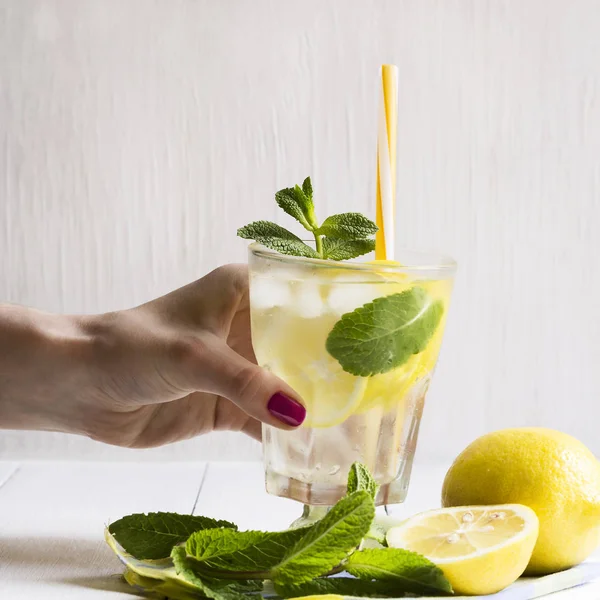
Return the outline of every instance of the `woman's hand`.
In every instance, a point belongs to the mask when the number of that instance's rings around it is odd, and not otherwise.
[[[198,281],[137,308],[91,317],[63,317],[13,306],[0,307],[0,428],[53,430],[82,434],[106,443],[130,447],[151,447],[189,438],[213,430],[240,430],[260,440],[260,421],[285,429],[297,427],[304,420],[305,410],[294,391],[281,380],[257,365],[251,345],[247,269],[241,265],[228,265],[217,269]]]

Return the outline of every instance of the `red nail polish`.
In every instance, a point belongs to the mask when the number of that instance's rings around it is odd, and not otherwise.
[[[281,393],[276,393],[271,398],[268,403],[267,407],[270,413],[279,420],[288,425],[296,427],[302,424],[306,416],[306,410],[303,405]]]

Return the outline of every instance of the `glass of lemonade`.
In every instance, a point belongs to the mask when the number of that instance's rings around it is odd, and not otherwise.
[[[424,402],[441,345],[456,265],[450,258],[410,252],[397,252],[398,262],[338,262],[284,255],[255,243],[249,249],[252,340],[258,363],[284,380],[300,395],[307,409],[306,421],[296,430],[288,432],[263,424],[263,448],[268,492],[313,506],[331,506],[345,494],[347,477],[351,464],[357,461],[368,467],[380,485],[377,505],[402,503],[406,496]]]

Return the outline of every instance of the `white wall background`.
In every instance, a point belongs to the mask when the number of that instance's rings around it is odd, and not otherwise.
[[[377,72],[381,62],[399,65],[400,96],[397,236],[404,245],[445,250],[459,261],[460,268],[445,346],[428,401],[420,444],[420,458],[450,457],[483,431],[514,425],[544,425],[573,433],[599,453],[600,381],[600,268],[600,0],[85,0],[0,0],[0,299],[57,311],[95,312],[131,306],[193,280],[220,263],[245,260],[245,244],[235,238],[235,228],[256,217],[276,218],[273,191],[312,174],[321,214],[342,210],[374,211]],[[118,450],[66,435],[0,432],[0,456],[151,458],[256,458],[259,448],[237,436],[210,437],[150,452]]]

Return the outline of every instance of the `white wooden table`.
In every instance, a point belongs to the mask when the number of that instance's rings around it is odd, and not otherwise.
[[[293,502],[269,496],[265,493],[261,465],[253,463],[112,463],[44,462],[9,463],[0,461],[0,599],[87,600],[98,598],[117,600],[136,597],[120,579],[122,568],[103,541],[103,528],[106,523],[133,512],[166,511],[201,514],[234,521],[242,528],[271,529],[286,528],[299,514],[300,506]],[[446,467],[416,466],[408,500],[401,510],[407,515],[439,505],[439,493]],[[551,595],[552,600],[600,600],[600,582]]]

